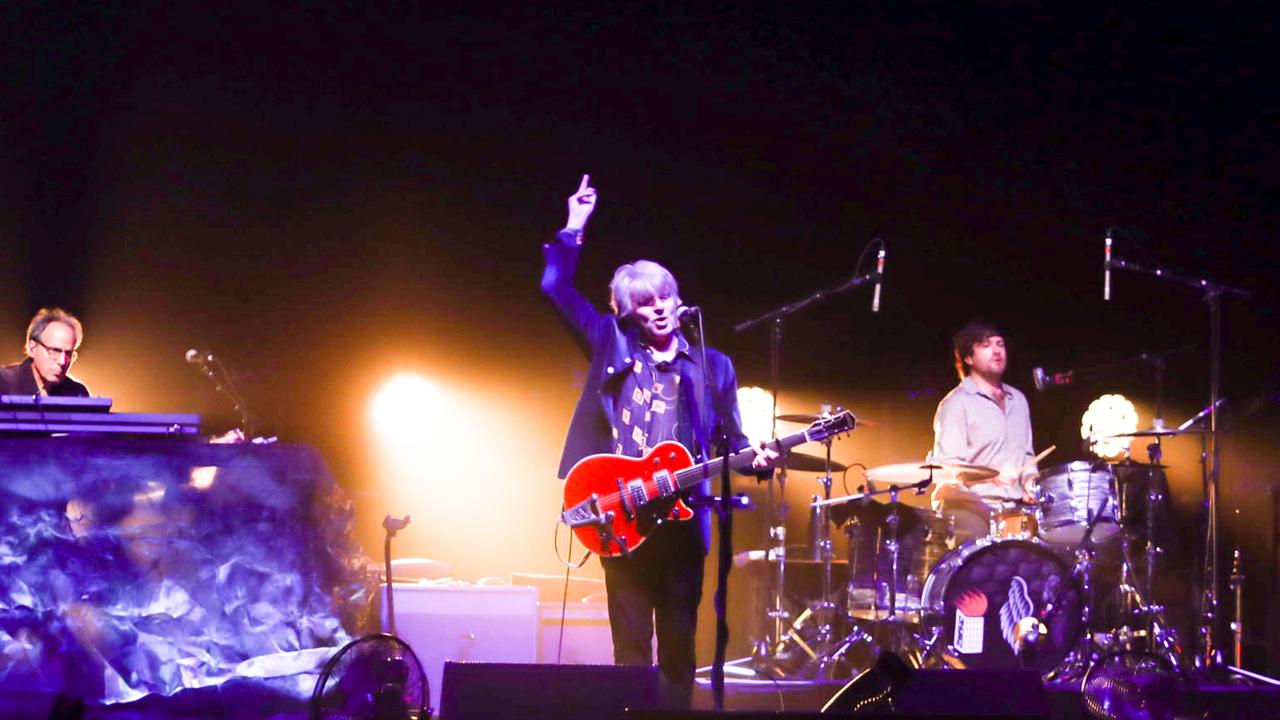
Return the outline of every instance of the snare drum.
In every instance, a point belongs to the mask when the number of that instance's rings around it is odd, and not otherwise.
[[[968,668],[1032,668],[1043,675],[1057,668],[1083,635],[1082,596],[1069,564],[1051,548],[1036,540],[1001,540],[982,538],[948,552],[928,576],[922,592],[922,611],[926,625],[941,628],[941,639],[950,654]],[[1042,635],[1030,640],[1025,633],[1026,625],[1043,625]]]
[[[1048,543],[1062,545],[1074,545],[1082,541],[1090,519],[1101,513],[1094,527],[1092,538],[1095,542],[1105,540],[1119,533],[1120,528],[1116,520],[1116,501],[1113,475],[1110,466],[1082,461],[1076,461],[1046,469],[1039,474],[1037,496],[1040,537]]]
[[[1036,511],[1025,507],[1017,507],[1006,510],[998,510],[992,514],[991,529],[991,537],[1001,540],[1012,539],[1031,539],[1037,536],[1038,523]]]

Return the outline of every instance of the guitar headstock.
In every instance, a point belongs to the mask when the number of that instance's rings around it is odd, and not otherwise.
[[[820,441],[846,433],[851,432],[856,426],[857,420],[850,410],[843,410],[829,417],[823,417],[813,422],[805,432],[806,439],[811,442]]]

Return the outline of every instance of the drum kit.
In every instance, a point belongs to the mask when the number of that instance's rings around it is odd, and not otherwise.
[[[899,496],[920,495],[937,485],[961,486],[998,477],[997,469],[963,464],[907,463],[865,468],[866,482],[855,495],[831,496],[832,475],[848,468],[832,460],[829,441],[825,457],[790,455],[785,461],[786,470],[819,473],[820,492],[810,502],[809,560],[822,568],[815,598],[786,596],[786,537],[780,523],[771,529],[772,591],[767,617],[773,633],[755,645],[756,664],[776,676],[794,679],[838,679],[869,668],[882,651],[891,651],[917,667],[1034,669],[1046,680],[1079,681],[1099,659],[1117,652],[1146,652],[1180,668],[1184,647],[1152,595],[1160,555],[1154,522],[1166,498],[1158,453],[1138,471],[1116,472],[1105,462],[1078,461],[1051,466],[1038,472],[1033,501],[1011,503],[991,510],[987,533],[976,537],[958,536],[955,519],[904,503]],[[832,528],[845,532],[848,541],[845,562],[834,559]],[[1118,560],[1099,581],[1099,551]],[[1128,437],[1168,437],[1163,428],[1129,433]],[[810,423],[817,415],[787,415],[778,419]],[[1103,616],[1103,605],[1119,609]]]

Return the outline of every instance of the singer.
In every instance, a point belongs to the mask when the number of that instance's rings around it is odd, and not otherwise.
[[[0,394],[8,395],[86,397],[90,394],[87,387],[68,373],[76,359],[83,336],[82,325],[76,317],[58,307],[41,308],[31,320],[27,329],[25,347],[26,359],[21,362],[0,367]]]
[[[585,228],[598,197],[585,174],[577,191],[568,200],[568,222],[544,248],[545,268],[541,287],[586,353],[590,364],[586,382],[571,421],[559,469],[561,479],[584,456],[609,453],[639,457],[662,441],[677,440],[699,460],[710,459],[721,431],[735,451],[749,444],[740,428],[735,370],[728,356],[707,347],[707,368],[700,367],[702,353],[691,350],[676,313],[681,304],[676,280],[666,268],[644,259],[617,268],[610,286],[612,313],[600,312],[573,285]],[[665,521],[631,556],[602,558],[616,664],[650,665],[653,657],[652,638],[656,629],[658,662],[673,708],[690,707],[696,667],[694,641],[710,527],[710,516],[704,508],[691,521]],[[752,467],[763,472],[777,456],[773,451],[759,450]],[[704,373],[710,376],[710,398]],[[710,491],[704,482],[701,495]]]
[[[953,341],[956,367],[962,381],[939,403],[934,420],[935,443],[929,458],[934,462],[980,465],[998,469],[1001,475],[991,480],[966,487],[956,484],[938,484],[933,493],[933,507],[955,524],[957,539],[962,542],[988,534],[990,517],[995,512],[1034,498],[1033,482],[1037,474],[1036,464],[1029,462],[1035,457],[1028,401],[1023,393],[1002,381],[1008,357],[1003,333],[993,324],[973,320],[954,334]]]

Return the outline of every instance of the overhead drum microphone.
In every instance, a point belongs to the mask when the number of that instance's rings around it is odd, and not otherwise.
[[[881,282],[883,277],[884,271],[886,252],[883,242],[880,242],[881,246],[877,254],[876,283],[874,289],[871,309],[873,313],[879,313],[881,290]]]
[[[1104,291],[1103,296],[1104,302],[1110,301],[1111,297],[1111,275],[1112,253],[1112,235],[1114,228],[1108,227],[1105,239],[1104,258]]]

